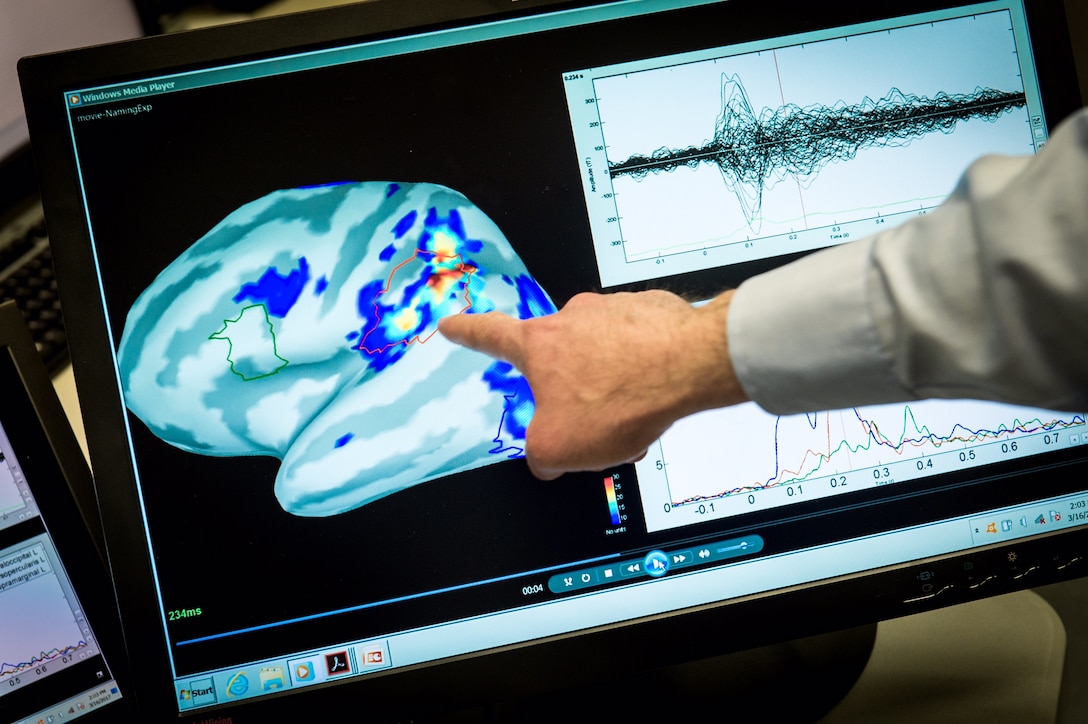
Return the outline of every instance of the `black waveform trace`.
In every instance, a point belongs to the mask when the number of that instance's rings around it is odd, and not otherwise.
[[[704,163],[717,165],[728,189],[737,196],[749,224],[761,213],[763,191],[788,177],[808,178],[833,161],[850,161],[863,149],[878,147],[902,147],[923,136],[934,132],[952,133],[959,122],[975,118],[991,122],[1012,109],[1026,106],[1026,94],[978,87],[972,93],[959,94],[938,93],[932,98],[904,93],[894,86],[884,98],[874,101],[867,96],[858,104],[813,105],[805,108],[790,103],[775,110],[766,107],[757,117],[738,76],[722,74],[722,110],[716,122],[714,137],[701,145],[680,149],[660,148],[648,156],[636,154],[624,161],[608,164],[612,178],[627,176],[640,181],[651,173],[671,172],[683,166],[695,169]]]

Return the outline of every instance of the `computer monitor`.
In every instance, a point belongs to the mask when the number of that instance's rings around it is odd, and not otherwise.
[[[643,0],[605,3],[379,2],[24,61],[21,71],[110,554],[142,703],[155,716],[249,721],[275,714],[346,711],[407,717],[619,676],[644,668],[880,620],[1082,574],[1088,509],[1088,430],[1084,414],[941,400],[775,418],[750,404],[677,423],[640,463],[543,482],[531,477],[521,455],[532,392],[512,367],[454,346],[434,331],[439,316],[497,309],[519,317],[546,315],[579,291],[667,287],[698,301],[800,255],[906,222],[937,207],[970,162],[984,153],[1032,154],[1079,101],[1060,5],[1050,2],[777,3]],[[772,150],[742,139],[774,138]]]

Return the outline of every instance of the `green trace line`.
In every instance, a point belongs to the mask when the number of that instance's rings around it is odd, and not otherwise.
[[[276,374],[289,365],[289,361],[279,355],[274,328],[265,304],[255,304],[243,308],[237,318],[232,320],[225,320],[223,328],[209,336],[209,339],[227,341],[229,346],[226,358],[230,365],[231,371],[246,382],[257,380]],[[235,363],[232,357],[234,344],[229,335],[224,335],[230,324],[239,323],[247,311],[256,308],[260,308],[272,339],[272,357],[283,362],[270,372],[247,377],[244,373],[235,368]]]
[[[928,426],[919,427],[910,406],[904,406],[903,432],[898,443],[890,448],[898,454],[909,443],[918,446],[930,444],[939,449],[950,443],[970,443],[988,439],[995,440],[1018,431],[1028,435],[1059,429],[1065,429],[1086,425],[1085,421],[1077,416],[1070,422],[1055,419],[1047,424],[1037,417],[1025,423],[1016,417],[1010,427],[1003,423],[995,430],[981,430],[968,435],[940,438],[931,433]],[[672,504],[676,507],[704,501],[721,499],[740,494],[756,492],[808,481],[819,473],[825,464],[834,456],[845,450],[852,454],[871,450],[880,435],[879,427],[874,423],[858,419],[864,424],[871,427],[872,431],[866,436],[866,443],[851,447],[847,440],[842,440],[836,448],[828,453],[816,453],[811,450],[806,451],[805,458],[811,453],[817,456],[819,462],[813,469],[803,475],[762,484],[753,484],[732,489],[715,495],[697,496]],[[908,423],[922,438],[907,440]],[[922,455],[918,458],[903,458],[895,462],[923,459],[928,455]],[[874,466],[866,466],[857,470],[863,470]],[[887,441],[891,438],[880,438]]]
[[[869,221],[879,218],[889,218],[918,211],[920,209],[908,209],[891,213],[886,216],[879,215],[833,222],[825,226],[808,227],[795,231],[789,231],[763,236],[739,238],[728,240],[742,233],[745,228],[749,228],[748,224],[738,226],[732,231],[717,237],[659,247],[653,252],[642,253],[628,258],[629,263],[654,259],[663,254],[681,254],[756,241],[764,241],[793,233],[798,234],[821,230],[836,224],[843,225]],[[772,220],[765,217],[759,217],[760,223],[791,224],[804,220],[821,217],[836,219],[838,214],[849,214],[876,211],[896,204],[883,204],[871,206],[846,209],[836,212],[815,212],[798,217],[782,220]],[[929,203],[931,208],[945,199],[945,195],[902,200],[899,204],[915,203],[922,205]]]

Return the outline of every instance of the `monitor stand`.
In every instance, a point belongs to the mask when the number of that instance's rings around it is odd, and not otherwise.
[[[1055,722],[1058,713],[1066,646],[1065,626],[1051,605],[1033,591],[1023,591],[881,623],[870,663],[856,685],[820,724],[841,724],[878,721],[884,724],[928,722]]]
[[[784,721],[827,724],[988,721],[1054,722],[1057,714],[1065,652],[1065,629],[1053,608],[1034,592],[1024,591],[866,626],[646,672],[620,680],[605,680],[583,687],[465,712],[441,722],[653,721],[658,722]]]
[[[451,721],[528,722],[585,721],[589,722],[638,721],[666,723],[774,721],[815,722],[841,701],[858,681],[874,649],[878,626],[873,624],[845,630],[632,674],[622,678],[604,678],[584,687],[557,692],[496,706],[480,718],[455,719]]]

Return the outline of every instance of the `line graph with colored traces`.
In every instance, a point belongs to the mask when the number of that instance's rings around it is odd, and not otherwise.
[[[637,467],[648,528],[652,531],[906,481],[1074,445],[1085,426],[1085,414],[1063,413],[984,402],[932,400],[904,405],[885,405],[783,417],[767,414],[753,404],[698,415],[678,423],[659,440]]]
[[[5,623],[0,639],[0,697],[71,666],[77,665],[97,653],[97,647],[88,629],[80,607],[56,566],[56,554],[51,543],[39,535],[36,541],[24,542],[18,546],[0,550],[0,607]]]
[[[25,671],[66,658],[87,647],[87,643],[82,640],[72,645],[41,652],[25,661],[15,662],[0,661],[0,680],[10,676],[15,676]]]

